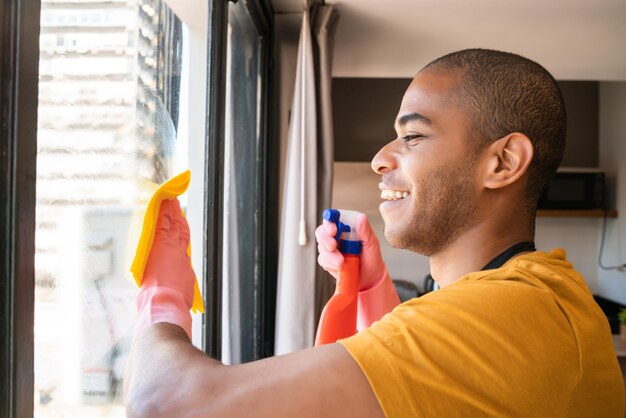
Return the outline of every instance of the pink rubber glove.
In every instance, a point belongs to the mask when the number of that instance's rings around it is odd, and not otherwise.
[[[361,263],[360,268],[361,274],[360,279],[358,301],[357,328],[359,331],[368,327],[400,303],[399,298],[387,270],[381,254],[379,242],[367,219],[366,215],[360,214],[357,219],[356,232],[358,237],[362,242]],[[315,234],[318,244],[318,264],[336,278],[345,258],[337,249],[337,243],[334,237],[337,231],[336,224],[325,220],[322,225],[317,228]]]
[[[187,251],[190,236],[189,227],[186,220],[183,216],[178,200],[164,200],[161,204],[155,230],[155,235],[146,266],[137,301],[138,316],[133,339],[137,338],[140,333],[152,324],[166,322],[181,326],[191,340],[191,316],[189,311],[193,302],[195,275],[192,269]]]

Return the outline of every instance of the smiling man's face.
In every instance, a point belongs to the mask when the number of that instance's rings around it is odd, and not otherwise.
[[[372,169],[383,176],[380,185],[383,202],[380,206],[380,211],[385,223],[385,237],[392,246],[411,250],[426,255],[436,254],[471,226],[475,221],[476,197],[478,189],[475,177],[477,156],[475,143],[471,138],[470,119],[453,98],[459,80],[455,75],[426,71],[417,75],[405,93],[395,125],[397,138],[381,149],[372,161]]]

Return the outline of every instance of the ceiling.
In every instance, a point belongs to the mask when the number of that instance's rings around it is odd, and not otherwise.
[[[337,77],[412,77],[420,68],[437,57],[456,50],[475,47],[489,48],[515,52],[541,63],[559,80],[626,80],[626,0],[367,0],[326,0],[326,4],[335,4],[340,14],[335,43],[333,75]],[[302,10],[303,0],[273,0],[274,8],[276,12],[297,12]]]

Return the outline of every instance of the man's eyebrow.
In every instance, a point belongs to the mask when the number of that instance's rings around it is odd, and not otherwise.
[[[430,126],[432,125],[432,121],[428,118],[418,113],[412,112],[414,113],[411,113],[405,114],[401,116],[396,120],[396,124],[400,127],[403,126],[412,121],[418,121]]]

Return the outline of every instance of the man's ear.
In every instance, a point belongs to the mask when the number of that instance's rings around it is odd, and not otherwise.
[[[488,145],[485,151],[486,165],[486,170],[483,183],[484,187],[491,189],[498,189],[509,185],[519,180],[526,172],[532,160],[534,152],[533,146],[529,138],[521,133],[515,132],[507,135],[499,139]]]

